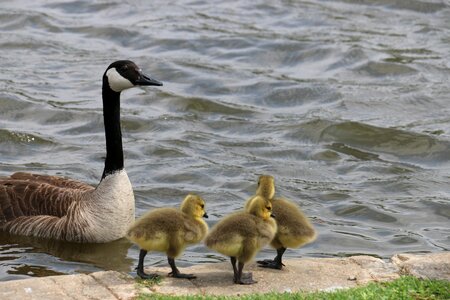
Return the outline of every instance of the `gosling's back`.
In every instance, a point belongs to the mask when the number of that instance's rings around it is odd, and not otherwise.
[[[276,217],[278,227],[276,237],[272,240],[271,245],[276,248],[284,247],[285,248],[296,248],[313,241],[316,237],[316,233],[308,218],[295,203],[282,198],[276,198],[272,200],[272,205],[273,213]]]
[[[142,249],[149,251],[156,251],[165,252],[175,257],[179,255],[188,244],[193,244],[202,240],[206,234],[208,229],[206,224],[203,220],[190,217],[178,210],[173,208],[162,208],[148,212],[138,219],[129,229],[126,237],[131,241],[138,245]]]
[[[185,227],[183,225],[185,218],[182,213],[178,210],[174,208],[159,208],[146,213],[136,220],[134,224],[129,228],[127,234],[127,238],[133,239],[134,238],[139,238],[150,239],[159,234],[163,232],[166,233],[172,232],[170,233],[176,232]]]
[[[262,247],[270,242],[273,238],[277,229],[276,221],[270,217],[271,211],[271,205],[269,201],[260,197],[254,201],[248,211],[237,212],[226,217],[213,227],[206,239],[206,246],[230,257],[236,257],[241,262],[248,262]]]

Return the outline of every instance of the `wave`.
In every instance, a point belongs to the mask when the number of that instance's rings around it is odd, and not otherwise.
[[[335,122],[321,119],[315,119],[302,124],[298,129],[290,133],[286,134],[286,138],[303,139],[309,140],[319,143],[328,143],[329,147],[335,151],[356,157],[360,159],[378,159],[380,155],[387,155],[395,157],[401,160],[413,161],[420,163],[446,163],[450,162],[450,143],[439,139],[433,136],[394,128],[387,128],[379,127],[363,123],[352,121]]]

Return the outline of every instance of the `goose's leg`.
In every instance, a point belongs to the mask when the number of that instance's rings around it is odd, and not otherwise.
[[[243,274],[242,270],[243,272],[244,263],[238,261],[237,276],[235,274],[235,281],[233,281],[237,284],[248,285],[253,284],[258,282],[256,281],[254,281],[252,277],[252,273],[251,272]]]
[[[282,257],[284,253],[286,250],[286,248],[282,247],[277,249],[277,256],[272,260],[268,259],[260,261],[257,261],[260,267],[276,269],[277,269],[281,270],[284,265],[282,262]]]
[[[175,278],[196,279],[196,276],[192,274],[182,274],[178,269],[175,264],[175,260],[172,258],[168,257],[168,261],[170,266],[171,266],[172,272],[169,273],[169,275]]]
[[[156,274],[146,274],[144,271],[144,264],[143,266],[145,255],[146,257],[147,251],[142,249],[141,248],[139,255],[139,260],[138,265],[136,269],[137,270],[137,274],[140,278],[145,279],[153,279],[158,277],[158,275]]]

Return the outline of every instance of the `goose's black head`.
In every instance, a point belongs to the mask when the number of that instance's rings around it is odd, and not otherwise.
[[[151,78],[142,72],[142,71],[134,62],[127,60],[121,60],[113,63],[108,67],[104,74],[103,79],[104,84],[108,84],[109,88],[115,92],[119,93],[124,90],[136,86],[160,86],[164,85],[159,81]]]

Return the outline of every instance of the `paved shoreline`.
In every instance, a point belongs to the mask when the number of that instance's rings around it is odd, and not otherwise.
[[[344,258],[312,258],[290,259],[285,260],[286,267],[282,271],[258,268],[254,263],[248,265],[244,271],[253,272],[253,277],[259,283],[248,286],[236,285],[232,283],[232,272],[230,263],[202,264],[182,269],[186,273],[194,273],[198,278],[194,280],[186,280],[167,277],[170,268],[155,268],[162,277],[161,282],[148,288],[136,283],[135,279],[127,274],[114,271],[105,271],[88,274],[83,274],[43,277],[12,281],[0,282],[0,300],[27,299],[63,300],[68,299],[132,299],[142,292],[172,295],[239,295],[255,293],[308,291],[323,290],[330,290],[353,287],[373,281],[387,281],[396,279],[401,275],[412,275],[420,278],[441,279],[450,281],[450,252],[439,252],[420,255],[410,254],[396,254],[388,261],[368,256],[355,256]]]

